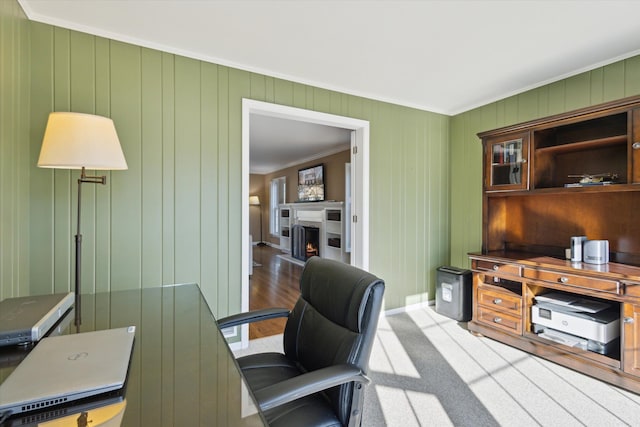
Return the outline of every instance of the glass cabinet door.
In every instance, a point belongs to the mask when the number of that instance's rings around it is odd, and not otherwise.
[[[503,138],[499,140],[489,140],[486,144],[486,157],[487,171],[485,184],[487,189],[496,191],[505,190],[524,190],[528,189],[528,134],[510,138]]]

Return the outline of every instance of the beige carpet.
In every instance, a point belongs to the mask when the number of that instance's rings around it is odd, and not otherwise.
[[[464,324],[440,315],[429,306],[381,319],[371,359],[369,375],[373,382],[366,390],[363,427],[388,426],[467,426],[471,427],[490,426],[562,426],[640,426],[640,396],[615,387],[489,339],[475,337],[466,330]],[[281,351],[281,335],[252,341],[249,349],[237,353],[242,354],[259,351]]]

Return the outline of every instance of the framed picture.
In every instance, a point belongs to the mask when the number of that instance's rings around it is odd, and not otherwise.
[[[307,202],[312,201],[325,201],[324,172],[324,163],[307,168],[299,169],[298,174],[298,201],[303,201]]]

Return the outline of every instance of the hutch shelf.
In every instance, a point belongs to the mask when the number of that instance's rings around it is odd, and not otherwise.
[[[470,254],[473,276],[473,316],[468,325],[470,331],[495,339],[640,394],[640,223],[637,219],[640,211],[640,97],[632,97],[478,134],[483,144],[483,214],[482,251]],[[608,325],[612,328],[605,345],[587,344],[570,334],[566,337],[541,332],[539,315],[543,295],[573,299],[607,308],[613,316]],[[609,240],[610,263],[599,265],[571,262],[565,258],[571,236],[586,236],[590,240]]]

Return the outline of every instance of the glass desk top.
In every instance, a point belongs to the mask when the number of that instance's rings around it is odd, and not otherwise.
[[[268,425],[257,409],[254,399],[245,384],[234,357],[197,285],[191,284],[81,295],[81,324],[78,329],[74,323],[74,311],[68,313],[52,334],[66,334],[136,325],[136,334],[125,393],[125,406],[120,426],[263,426]],[[13,347],[0,347],[0,384],[28,353],[28,349]],[[14,425],[17,420],[11,417],[3,425]],[[122,412],[123,407],[113,407],[112,412]],[[80,425],[76,417],[70,417],[75,425]]]

